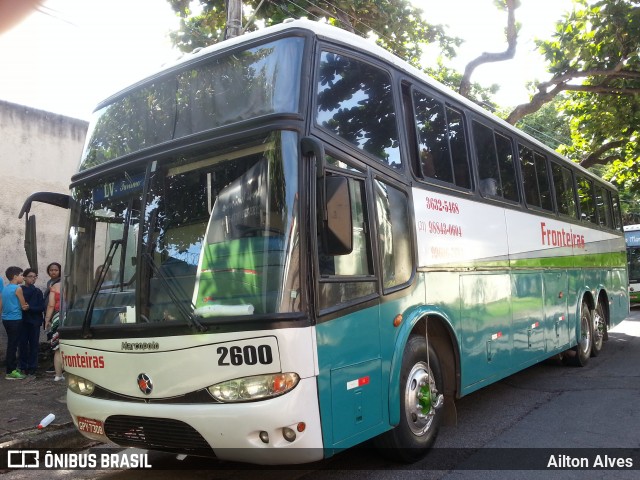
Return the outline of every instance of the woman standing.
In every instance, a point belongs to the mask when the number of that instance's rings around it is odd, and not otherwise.
[[[49,329],[51,337],[50,341],[52,350],[54,353],[54,370],[55,374],[54,381],[59,381],[64,380],[61,354],[59,348],[59,335],[57,331],[59,325],[60,297],[60,286],[61,264],[54,262],[48,265],[47,270],[50,279],[47,283],[47,290],[45,293],[45,301],[47,305],[45,317],[45,329]]]

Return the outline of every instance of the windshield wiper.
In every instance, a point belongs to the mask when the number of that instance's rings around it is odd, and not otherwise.
[[[117,250],[118,246],[122,245],[123,241],[120,239],[112,240],[106,257],[99,276],[97,278],[90,298],[88,304],[83,321],[82,330],[82,334],[84,338],[91,338],[90,328],[92,315],[96,300],[101,287],[105,280]]]
[[[153,272],[161,281],[167,293],[176,307],[177,307],[180,312],[198,332],[204,332],[209,329],[199,321],[199,317],[190,312],[178,298],[175,293],[174,289],[169,282],[167,278],[158,267],[151,254],[149,253],[143,253],[142,257],[146,259]],[[192,303],[192,308],[195,309],[195,307]]]

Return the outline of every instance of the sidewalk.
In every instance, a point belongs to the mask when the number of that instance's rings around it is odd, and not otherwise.
[[[23,380],[5,380],[6,331],[0,327],[0,406],[0,448],[22,449],[49,448],[72,449],[84,447],[96,443],[84,437],[76,430],[66,406],[66,381],[53,382],[54,374],[49,374],[44,371],[53,364],[51,352],[43,334],[41,338],[41,351],[38,371],[35,378],[27,378]],[[50,425],[40,430],[36,429],[39,422],[51,412],[57,417]]]

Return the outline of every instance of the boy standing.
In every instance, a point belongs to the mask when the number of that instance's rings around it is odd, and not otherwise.
[[[2,313],[2,322],[7,334],[6,367],[6,374],[5,379],[9,380],[20,379],[27,377],[17,370],[17,361],[16,356],[17,352],[22,321],[22,311],[26,310],[30,307],[25,301],[24,296],[20,287],[23,281],[22,269],[15,266],[11,266],[5,272],[6,276],[10,283],[3,288],[0,298],[0,305]]]
[[[41,290],[35,286],[38,275],[36,271],[28,267],[23,273],[24,279],[24,284],[22,290],[25,301],[29,306],[29,309],[23,312],[22,328],[20,337],[19,350],[19,368],[22,373],[28,375],[35,375],[38,365],[38,361],[40,330],[44,320],[43,313],[45,308],[43,294]]]

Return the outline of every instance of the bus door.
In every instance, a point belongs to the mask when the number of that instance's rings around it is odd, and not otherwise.
[[[319,315],[316,329],[319,371],[318,381],[324,442],[327,447],[341,448],[351,446],[371,436],[371,431],[382,427],[383,415],[380,339],[378,282],[375,275],[372,248],[371,201],[367,192],[369,183],[363,172],[353,170],[342,172],[328,170],[318,182],[317,193],[318,198],[317,281],[317,309]],[[340,163],[330,157],[326,165]]]

